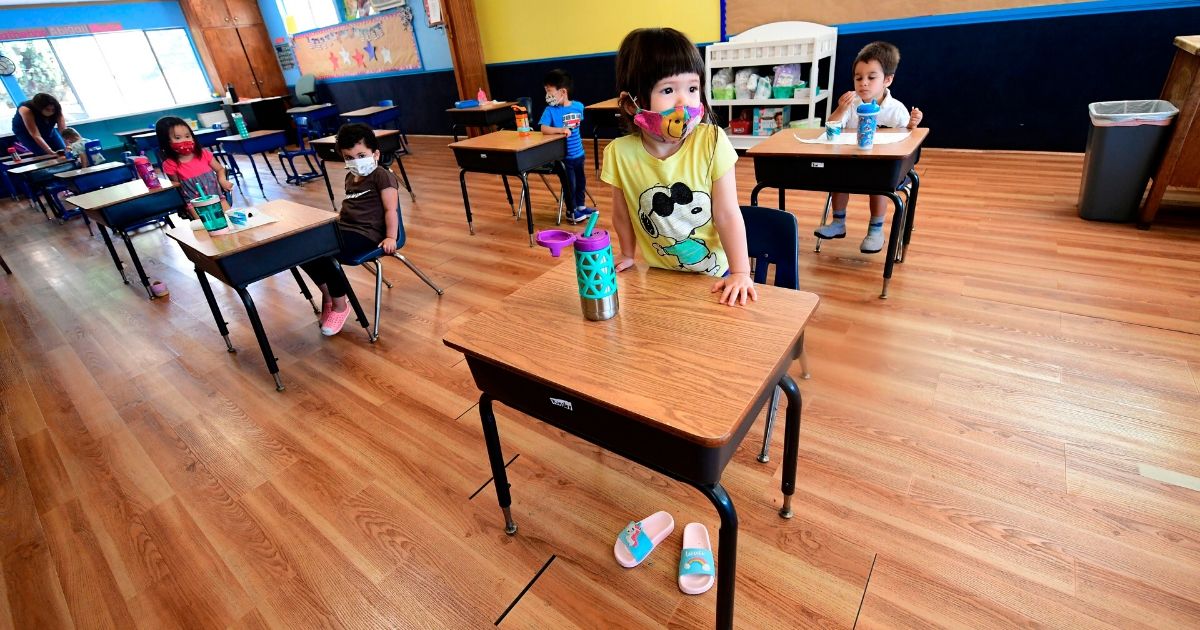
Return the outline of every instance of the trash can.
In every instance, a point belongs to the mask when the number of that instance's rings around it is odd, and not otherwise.
[[[1169,102],[1161,100],[1094,102],[1088,106],[1091,122],[1086,149],[1078,207],[1079,217],[1089,220],[1119,222],[1129,222],[1134,220],[1150,177],[1160,161],[1169,139],[1170,126],[1179,110]]]

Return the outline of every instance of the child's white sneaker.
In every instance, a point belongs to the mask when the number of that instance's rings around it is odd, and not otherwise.
[[[835,220],[834,222],[821,226],[814,231],[814,235],[819,238],[826,239],[838,239],[846,237],[846,225],[844,220]]]
[[[861,243],[860,250],[862,253],[873,254],[881,251],[884,244],[884,238],[882,230],[870,230]]]

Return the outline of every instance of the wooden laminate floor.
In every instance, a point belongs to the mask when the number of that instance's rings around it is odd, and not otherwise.
[[[76,221],[54,226],[23,203],[0,201],[0,250],[14,271],[0,285],[0,628],[479,628],[695,628],[711,624],[716,593],[686,597],[673,584],[683,523],[705,522],[716,541],[717,517],[698,493],[501,407],[499,416],[520,533],[508,538],[491,489],[471,378],[460,356],[440,343],[442,333],[561,261],[527,245],[524,222],[513,221],[497,177],[470,175],[477,236],[467,236],[455,166],[444,138],[417,138],[407,165],[419,202],[401,196],[410,240],[404,252],[447,290],[440,299],[397,262],[388,263],[382,338],[373,346],[352,322],[337,338],[323,339],[289,276],[279,276],[252,286],[289,389],[276,394],[236,294],[213,283],[239,353],[226,354],[192,270],[176,245],[155,229],[134,237],[149,273],[170,285],[170,298],[149,302],[138,285],[123,286],[101,242]],[[755,428],[724,475],[741,520],[736,616],[744,628],[1046,627],[1183,628],[1200,626],[1200,264],[1200,217],[1168,213],[1152,231],[1085,222],[1074,216],[1082,157],[926,151],[923,156],[919,215],[908,260],[897,268],[889,301],[878,300],[882,258],[857,252],[867,217],[863,198],[852,201],[849,237],[811,252],[821,195],[789,194],[802,226],[802,285],[824,299],[807,337],[813,378],[805,382],[796,519],[777,518],[782,431],[777,431],[770,464],[755,462],[761,431]],[[672,512],[680,529],[641,568],[622,570],[610,556],[614,537],[627,521],[661,509]],[[328,207],[323,185],[314,181],[303,188],[268,184],[267,195]],[[544,228],[552,219],[551,197],[534,180],[535,219]],[[353,285],[369,310],[374,278],[352,268]],[[737,166],[743,202],[754,182],[749,162]],[[606,211],[610,192],[593,176],[590,188]]]

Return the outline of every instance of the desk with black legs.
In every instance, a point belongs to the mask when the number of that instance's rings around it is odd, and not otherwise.
[[[102,162],[93,166],[61,172],[54,175],[55,180],[65,185],[75,194],[82,194],[133,180],[135,176],[131,169],[123,163],[117,162]],[[90,234],[92,230],[89,218],[84,214],[84,219]],[[65,219],[68,214],[66,208],[59,208],[63,213]]]
[[[516,131],[502,130],[449,144],[460,167],[460,183],[469,230],[474,236],[473,221],[466,182],[466,172],[475,172],[501,175],[510,207],[512,203],[511,191],[506,177],[510,175],[520,177],[528,227],[530,247],[534,246],[534,228],[528,181],[528,172],[553,163],[561,170],[566,148],[566,136],[558,134],[544,135],[540,132],[531,132],[527,135],[521,135]]]
[[[159,178],[161,188],[151,189],[140,179],[66,198],[67,202],[77,207],[92,221],[98,224],[105,244],[124,283],[129,284],[120,259],[106,230],[110,229],[122,238],[149,298],[156,299],[150,289],[150,283],[134,247],[129,231],[155,220],[166,218],[172,213],[184,210],[186,206],[176,184],[165,178]]]
[[[389,169],[394,162],[399,169],[403,185],[410,194],[410,198],[415,201],[415,196],[402,162],[402,156],[410,154],[401,139],[401,131],[389,129],[375,129],[375,135],[378,141],[381,158],[380,165]],[[334,195],[324,161],[345,162],[340,152],[336,146],[336,134],[310,141],[312,146],[321,162],[321,172],[324,178],[331,203],[334,203]]]
[[[218,138],[214,141],[220,144],[224,150],[230,153],[238,153],[246,155],[249,159],[261,192],[265,195],[258,169],[254,159],[254,154],[261,154],[272,176],[278,184],[278,179],[271,165],[266,153],[287,147],[287,133],[282,130],[259,130],[251,132],[245,139],[239,135],[231,135]]]
[[[801,352],[801,335],[820,298],[814,294],[758,284],[758,301],[742,309],[720,305],[709,291],[713,280],[703,275],[640,267],[618,275],[620,310],[612,320],[595,322],[582,318],[574,264],[565,262],[511,294],[498,305],[452,328],[442,341],[464,355],[481,395],[479,411],[495,487],[508,535],[518,531],[511,512],[511,498],[492,403],[496,401],[639,464],[695,487],[713,503],[721,519],[717,560],[716,627],[733,628],[737,549],[737,514],[721,482],[723,471],[777,385],[781,386],[788,398],[783,460],[781,517],[790,518],[797,462],[801,403],[799,389],[786,372]],[[614,536],[625,523],[612,522]],[[695,366],[683,376],[681,366]]]
[[[274,217],[277,221],[225,235],[210,235],[203,230],[193,231],[187,224],[169,228],[165,234],[179,243],[186,257],[195,264],[196,274],[228,351],[235,352],[228,335],[228,328],[221,314],[207,278],[208,274],[234,289],[239,295],[245,307],[268,369],[274,379],[278,391],[284,390],[277,363],[248,287],[253,283],[281,272],[290,270],[316,315],[319,311],[296,267],[311,260],[326,257],[334,260],[341,247],[334,213],[283,200],[277,200],[247,209],[250,213],[261,213]],[[369,323],[351,287],[348,298],[361,325],[367,329]]]
[[[892,201],[894,208],[883,274],[883,286],[880,298],[886,300],[895,262],[903,262],[906,247],[910,241],[919,187],[919,178],[914,168],[919,156],[920,147],[928,135],[928,129],[916,128],[904,140],[889,144],[876,144],[872,149],[862,150],[852,144],[815,144],[802,142],[796,138],[813,139],[825,132],[819,129],[787,129],[772,136],[745,152],[752,159],[757,183],[751,192],[750,205],[758,205],[758,192],[767,187],[779,188],[779,209],[785,209],[785,190],[789,189],[869,195],[884,195]],[[907,178],[911,180],[913,190],[903,202],[896,192]],[[877,134],[904,133],[906,129],[880,129]]]
[[[618,103],[619,98],[615,97],[585,107],[585,120],[590,121],[592,132],[594,166],[596,171],[600,171],[600,154],[598,149],[599,131],[603,128],[608,128],[620,130],[620,111]]]
[[[511,106],[518,104],[513,101],[503,101],[499,102],[490,102],[479,106],[463,108],[450,108],[446,109],[450,122],[450,129],[455,142],[459,140],[459,129],[464,130],[468,127],[473,127],[490,130],[497,129],[502,125],[515,122],[515,113]]]

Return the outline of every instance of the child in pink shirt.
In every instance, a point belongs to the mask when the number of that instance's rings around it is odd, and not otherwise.
[[[230,208],[224,194],[233,189],[233,184],[227,179],[225,169],[213,155],[196,142],[189,125],[181,118],[169,116],[156,121],[156,133],[163,161],[162,170],[169,179],[181,186],[184,198],[189,201],[207,194],[221,195],[224,210]],[[188,209],[195,215],[189,202]]]

